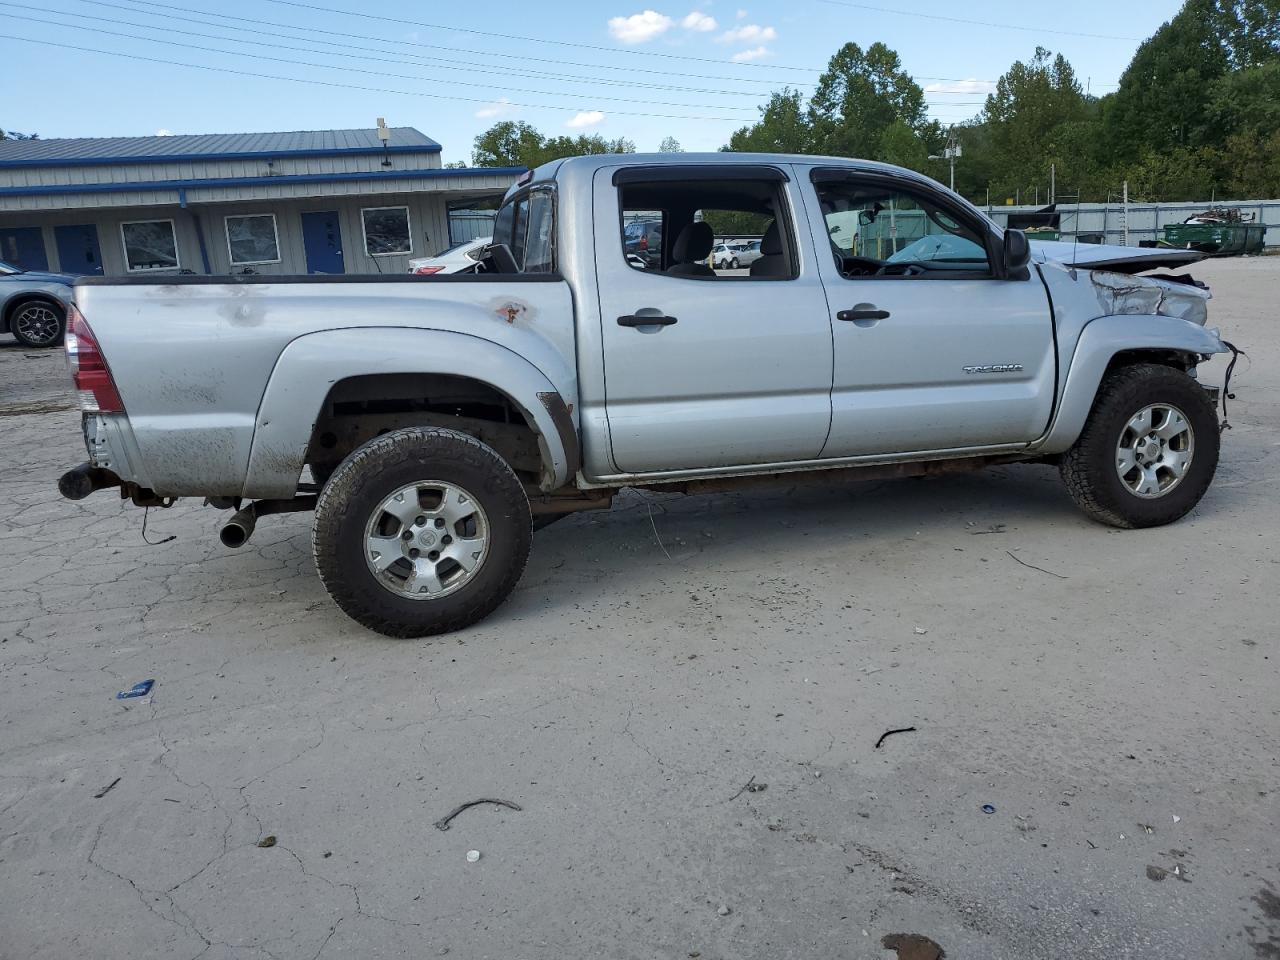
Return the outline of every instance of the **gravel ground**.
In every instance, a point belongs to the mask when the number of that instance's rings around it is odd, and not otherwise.
[[[610,514],[575,516],[541,533],[515,597],[478,628],[430,641],[391,641],[353,626],[328,601],[311,567],[307,516],[269,517],[240,553],[217,543],[218,513],[186,503],[151,514],[146,544],[139,512],[102,493],[76,505],[56,497],[55,476],[84,457],[59,357],[0,343],[0,956],[7,958],[546,958],[889,958],[882,937],[918,933],[955,958],[1280,958],[1280,682],[1280,520],[1279,258],[1211,262],[1192,271],[1214,285],[1213,321],[1244,348],[1218,480],[1193,515],[1166,529],[1118,533],[1083,519],[1050,468],[1019,465],[964,477],[698,498],[626,496]],[[469,808],[444,833],[432,825],[458,804],[484,796],[520,804]],[[155,677],[151,697],[119,702],[114,693]]]

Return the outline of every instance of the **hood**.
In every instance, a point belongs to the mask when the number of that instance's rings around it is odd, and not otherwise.
[[[63,284],[69,286],[73,284],[76,276],[45,271],[25,271],[18,274],[5,275],[8,279],[26,282]]]
[[[1205,253],[1191,250],[1155,247],[1130,247],[1126,246],[1076,243],[1068,241],[1045,241],[1029,240],[1032,259],[1038,263],[1054,262],[1086,269],[1106,270],[1114,273],[1133,274],[1152,269],[1178,267],[1204,259]]]

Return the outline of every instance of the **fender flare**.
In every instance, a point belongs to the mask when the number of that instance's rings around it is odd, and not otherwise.
[[[543,462],[540,488],[549,491],[565,484],[577,470],[578,440],[566,403],[549,379],[524,357],[495,342],[465,333],[415,328],[357,327],[306,334],[290,342],[278,357],[259,405],[242,497],[256,499],[294,497],[312,433],[327,395],[335,383],[348,377],[384,374],[438,374],[466,377],[477,380],[506,395],[536,429]]]
[[[1114,315],[1097,318],[1086,325],[1077,341],[1062,389],[1055,415],[1045,436],[1031,445],[1031,449],[1044,453],[1061,453],[1070,448],[1084,427],[1107,367],[1118,353],[1144,349],[1162,353],[1179,352],[1195,355],[1226,353],[1228,349],[1213,330],[1208,330],[1191,321],[1165,316]]]

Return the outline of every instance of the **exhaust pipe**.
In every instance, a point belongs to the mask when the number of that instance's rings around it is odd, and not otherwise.
[[[64,498],[77,501],[84,499],[97,490],[121,486],[121,479],[113,472],[85,462],[62,475],[58,481],[59,492]]]
[[[219,536],[223,545],[229,548],[238,548],[244,545],[255,530],[257,517],[255,506],[251,504],[235,513],[229,521],[221,528]]]
[[[243,546],[253,534],[259,517],[271,514],[314,510],[318,496],[304,496],[286,500],[261,500],[250,504],[235,513],[220,530],[220,540],[226,547],[234,549]]]

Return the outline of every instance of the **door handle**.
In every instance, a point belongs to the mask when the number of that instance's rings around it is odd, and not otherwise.
[[[872,306],[856,307],[852,309],[839,311],[836,315],[837,319],[841,321],[851,322],[887,319],[890,315],[889,311],[876,308]]]
[[[676,317],[663,315],[624,315],[617,318],[618,325],[626,327],[657,326],[669,326],[678,322]]]

